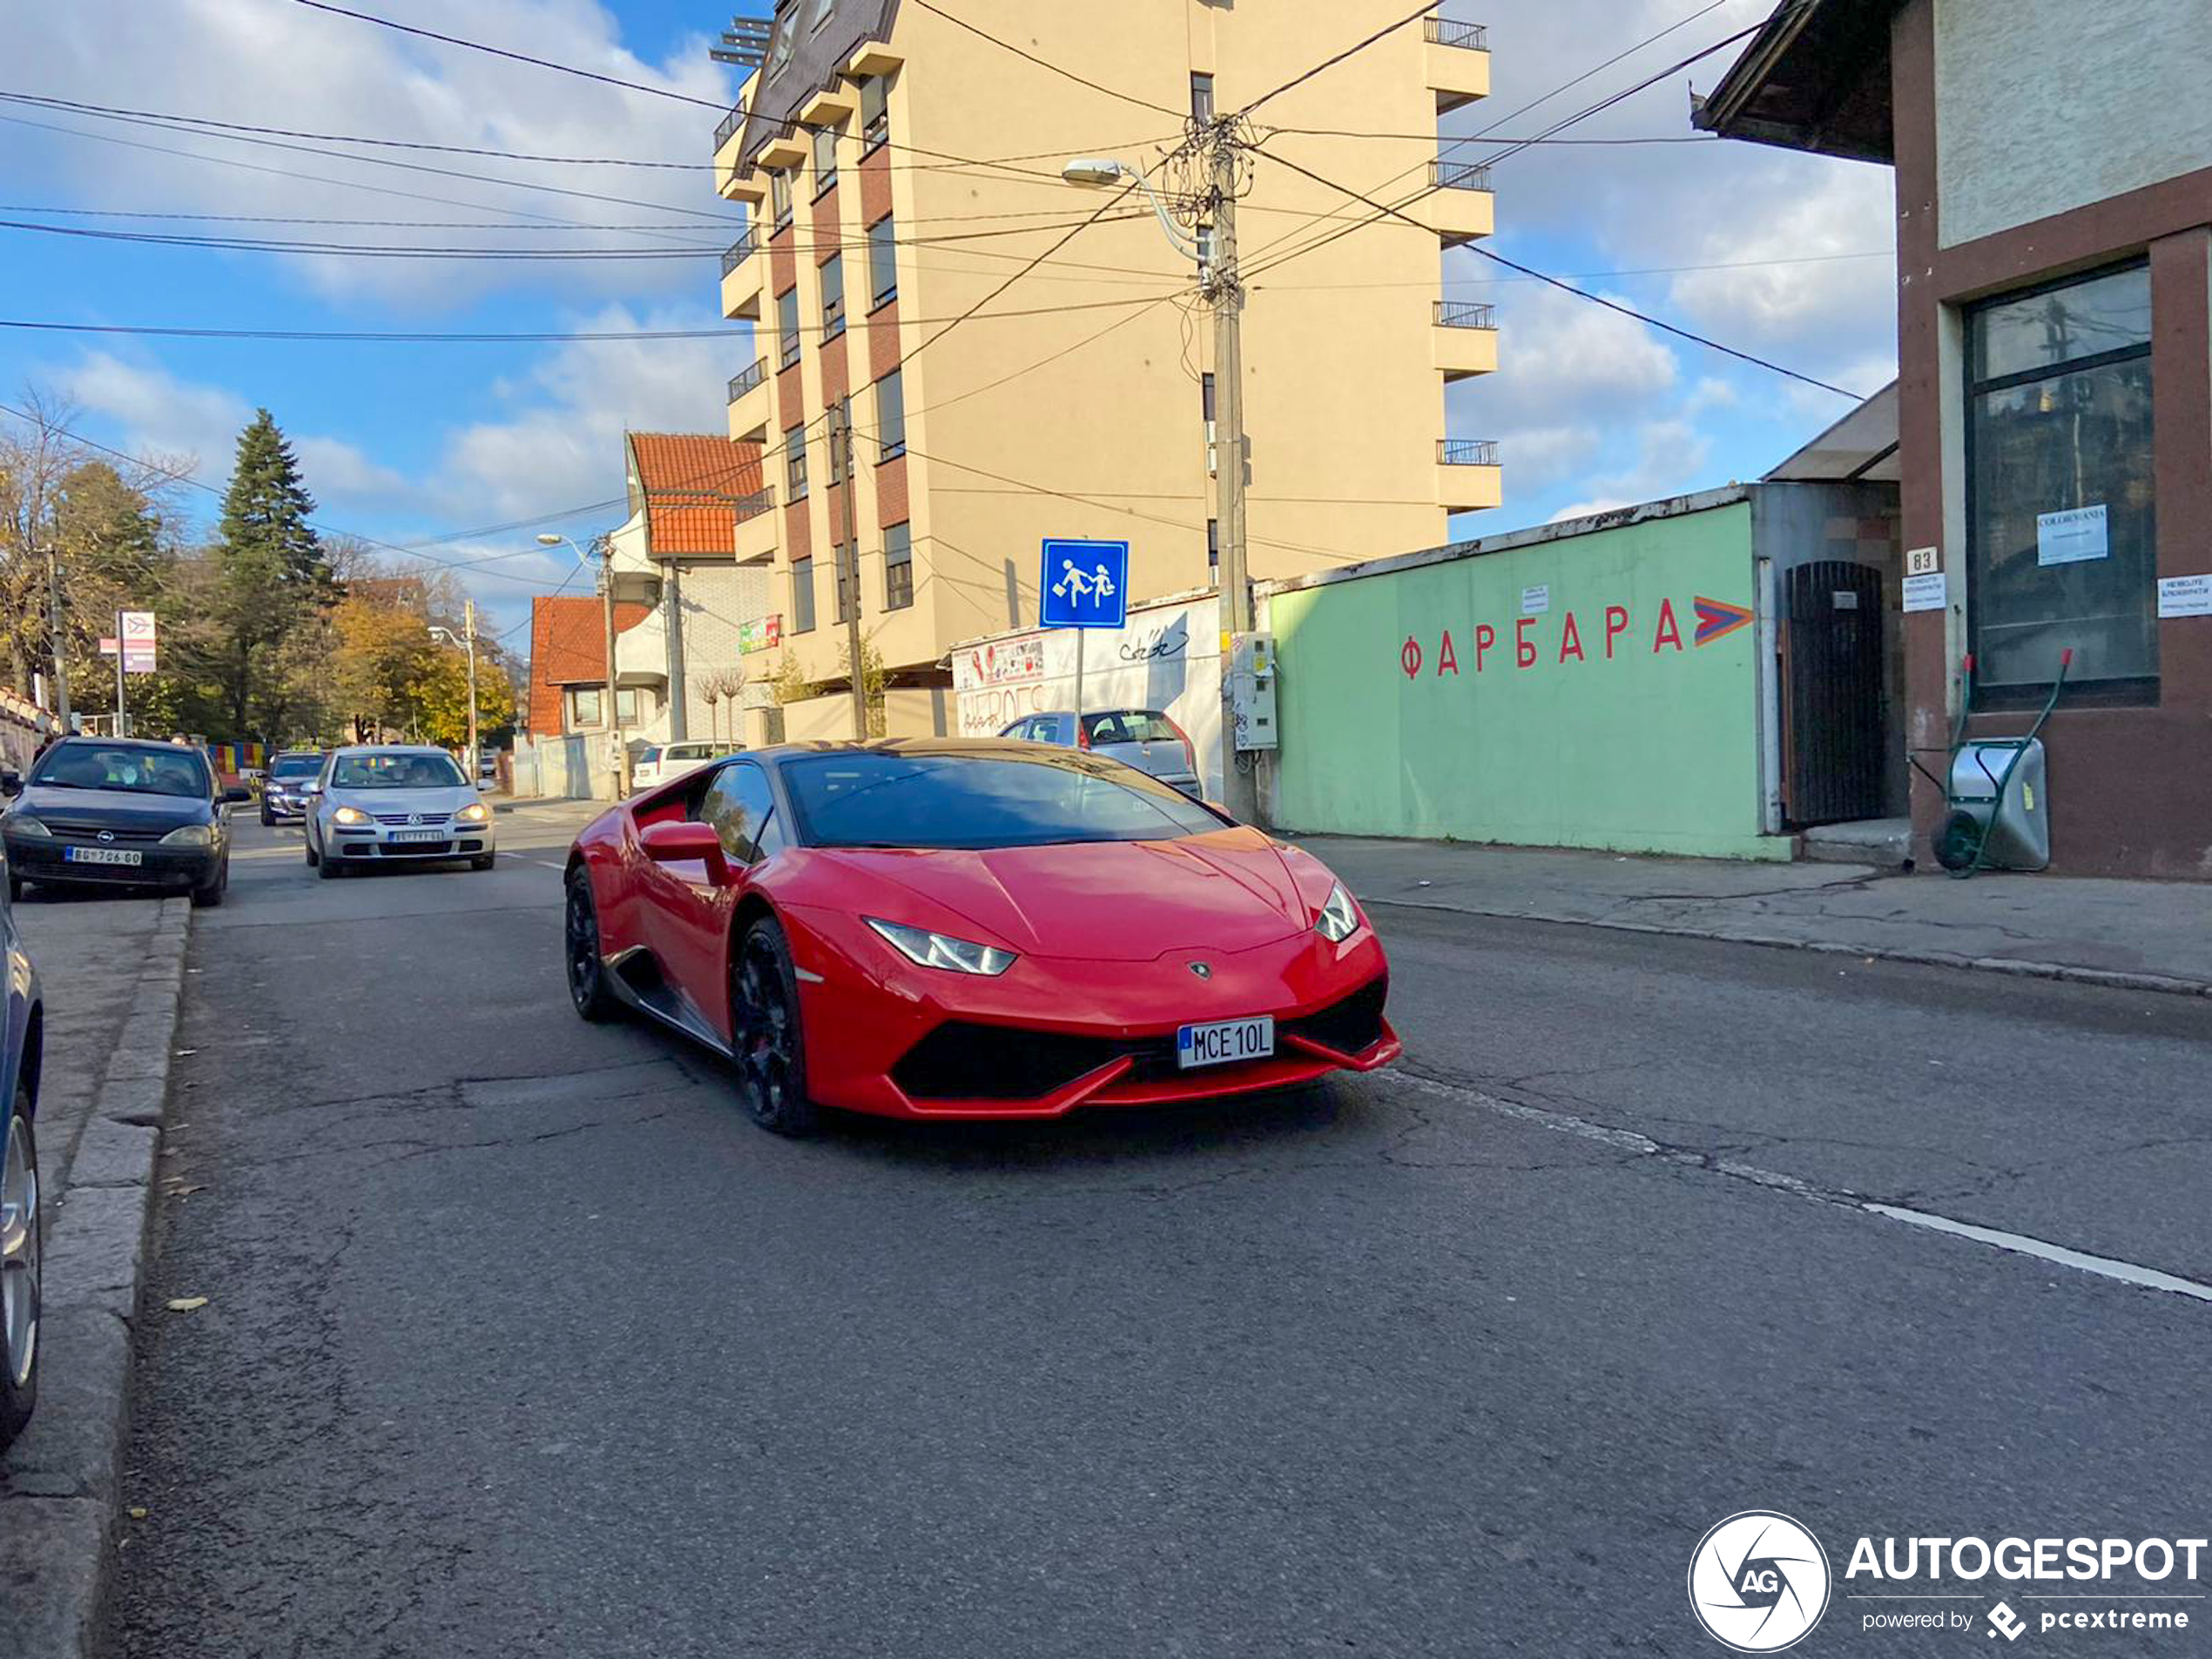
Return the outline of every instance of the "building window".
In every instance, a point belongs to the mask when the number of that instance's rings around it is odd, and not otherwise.
[[[834,12],[836,0],[813,0],[813,15],[810,30],[818,31],[830,21]]]
[[[767,78],[772,82],[789,65],[793,55],[796,13],[787,13],[774,24],[768,52]]]
[[[2138,265],[1986,302],[1969,314],[1969,407],[1967,424],[1967,603],[1977,706],[2011,708],[2040,702],[2058,674],[2061,651],[2074,651],[2067,683],[2105,702],[2155,702],[2158,692],[2150,287],[2148,266]]]
[[[835,185],[837,176],[837,130],[833,125],[814,129],[813,135],[813,156],[816,198]]]
[[[1207,555],[1210,582],[1217,578],[1220,559],[1218,519],[1210,518],[1207,523]]]
[[[618,723],[626,726],[634,726],[639,723],[638,691],[637,688],[625,688],[617,690],[616,703]]]
[[[906,428],[901,370],[894,369],[876,381],[877,429],[880,460],[889,461],[906,453]]]
[[[836,621],[841,624],[853,619],[858,599],[857,545],[850,541],[835,549],[836,606]]]
[[[888,125],[887,108],[887,77],[870,77],[862,83],[860,90],[860,111],[864,156],[887,141]]]
[[[887,216],[867,230],[867,235],[872,310],[896,298],[897,289],[895,226],[893,218]]]
[[[819,267],[822,301],[823,338],[825,341],[842,334],[845,330],[845,299],[841,255],[833,254]]]
[[[793,559],[791,565],[790,633],[798,634],[812,631],[815,625],[815,603],[813,559],[809,557]]]
[[[794,287],[777,295],[778,326],[779,346],[779,368],[790,369],[799,361],[801,354],[798,291]]]
[[[1214,91],[1214,78],[1210,74],[1193,73],[1190,78],[1191,98],[1191,113],[1194,120],[1211,123],[1215,113]]]
[[[911,607],[914,596],[914,570],[910,524],[901,523],[885,529],[885,610],[893,610]]]
[[[792,174],[788,171],[776,170],[770,173],[771,193],[773,218],[772,234],[791,227],[793,217],[793,192]]]
[[[846,397],[832,405],[828,414],[826,445],[828,456],[827,479],[830,484],[836,485],[845,482],[846,462],[851,450],[851,401]]]
[[[600,728],[604,724],[602,688],[570,688],[567,694],[569,702],[568,729],[571,732]]]
[[[787,429],[785,441],[787,472],[787,500],[795,502],[805,498],[808,494],[806,456],[806,427],[803,423]]]

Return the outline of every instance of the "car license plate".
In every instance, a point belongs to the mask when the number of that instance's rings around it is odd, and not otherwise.
[[[1271,1056],[1274,1051],[1274,1022],[1271,1016],[1182,1026],[1176,1039],[1179,1068],[1189,1069]]]
[[[64,861],[88,864],[122,866],[139,866],[143,864],[143,852],[135,850],[69,846],[63,849]]]
[[[391,837],[393,841],[401,843],[422,843],[442,841],[448,838],[443,829],[408,829],[395,831]]]

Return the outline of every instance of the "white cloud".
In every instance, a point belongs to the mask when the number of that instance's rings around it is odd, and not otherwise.
[[[127,448],[165,455],[196,458],[199,482],[220,489],[227,477],[239,434],[254,415],[253,403],[225,388],[183,381],[159,368],[125,361],[105,352],[92,352],[57,376],[59,388],[74,403],[117,422],[127,435]],[[372,460],[359,446],[334,436],[287,432],[307,487],[320,502],[373,502],[388,507],[406,505],[414,487],[404,475]]]
[[[172,0],[151,27],[141,0],[70,0],[10,9],[10,61],[36,66],[38,91],[57,98],[299,130],[561,156],[633,157],[698,164],[693,172],[556,165],[384,148],[367,151],[286,139],[312,152],[112,122],[95,116],[17,109],[15,114],[101,136],[91,140],[13,126],[0,128],[0,167],[19,177],[42,176],[72,201],[102,208],[396,220],[477,221],[499,228],[453,230],[236,225],[206,228],[246,236],[498,246],[719,246],[734,234],[734,216],[711,191],[711,110],[567,77],[298,6],[239,0]],[[601,294],[671,292],[712,280],[713,260],[704,254],[651,262],[450,261],[285,256],[304,283],[320,293],[450,308],[503,287]],[[664,65],[644,63],[622,46],[617,19],[595,0],[445,0],[376,8],[397,18],[718,104],[729,95],[723,72],[707,62],[704,36],[684,40]],[[685,228],[645,233],[546,226],[559,219],[591,226],[654,223]],[[646,206],[582,199],[560,190],[624,198]]]

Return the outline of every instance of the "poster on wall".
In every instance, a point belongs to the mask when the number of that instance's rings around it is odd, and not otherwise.
[[[1939,570],[1932,573],[1906,577],[1902,585],[1903,610],[1908,613],[1942,610],[1947,600],[1946,575]]]
[[[2160,618],[2212,616],[2212,575],[2193,575],[2160,578],[2157,586],[2157,614]]]
[[[2101,504],[2038,515],[2037,523],[2038,564],[2047,566],[2106,558],[2109,552],[2107,505]]]

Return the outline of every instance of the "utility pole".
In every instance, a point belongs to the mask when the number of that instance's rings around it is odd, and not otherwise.
[[[468,777],[473,784],[481,773],[476,670],[476,637],[475,613],[473,597],[464,599],[464,639],[467,651],[469,708],[468,723]]]
[[[630,792],[628,756],[621,738],[618,702],[614,600],[614,552],[610,536],[597,538],[602,557],[601,583],[604,625],[606,683],[604,690],[605,722],[612,753],[611,762],[616,799],[624,799]]]
[[[1212,135],[1211,208],[1213,228],[1213,263],[1205,278],[1211,291],[1215,324],[1216,473],[1217,476],[1222,644],[1221,677],[1224,703],[1221,728],[1223,804],[1241,823],[1258,821],[1257,786],[1252,774],[1238,771],[1234,725],[1228,705],[1231,680],[1231,646],[1233,638],[1251,631],[1253,624],[1246,558],[1245,435],[1243,401],[1241,316],[1244,296],[1239,273],[1236,207],[1241,148],[1234,122],[1217,124]]]
[[[846,562],[849,556],[850,604],[846,607],[846,643],[850,668],[855,741],[866,741],[870,736],[869,711],[863,660],[864,644],[860,624],[861,599],[857,511],[855,502],[855,452],[849,397],[831,410],[832,444],[841,444],[843,515],[846,530],[846,545],[839,550],[840,593],[846,592]]]
[[[71,729],[71,713],[65,660],[66,643],[63,624],[60,590],[60,569],[57,547],[50,541],[44,550],[48,592],[48,618],[55,687],[57,712],[60,729],[65,736]]]
[[[124,649],[124,613],[119,608],[115,614],[116,671],[116,716],[115,736],[119,738],[129,736],[125,688],[125,671]]]

